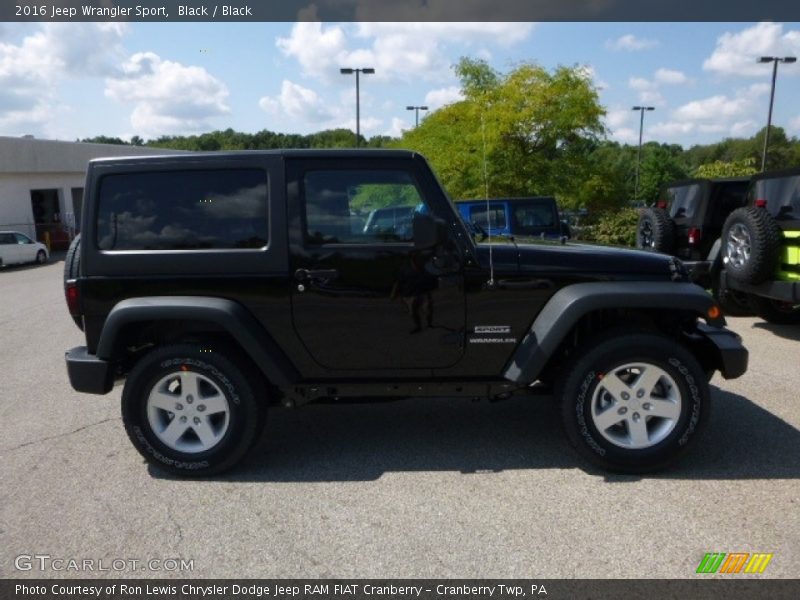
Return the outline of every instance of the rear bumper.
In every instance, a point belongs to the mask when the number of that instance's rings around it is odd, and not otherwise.
[[[711,261],[704,261],[683,261],[684,266],[687,270],[690,281],[697,283],[705,287],[706,281],[710,279],[712,265]]]
[[[755,285],[742,283],[730,277],[723,271],[724,284],[727,288],[747,293],[776,300],[795,303],[800,303],[800,281],[784,281],[776,280],[768,281]]]
[[[703,323],[698,323],[697,332],[703,338],[705,350],[712,355],[718,368],[725,379],[732,379],[737,378],[744,374],[747,370],[749,354],[746,348],[742,345],[740,336],[725,328],[709,326]]]
[[[107,394],[113,387],[113,370],[110,363],[88,352],[87,347],[79,346],[68,351],[65,356],[69,380],[74,390],[81,392],[95,394]]]

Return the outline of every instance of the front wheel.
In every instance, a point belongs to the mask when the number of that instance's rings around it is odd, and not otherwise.
[[[45,251],[40,249],[37,253],[36,258],[36,263],[38,264],[42,264],[46,263],[47,259],[47,256]]]
[[[204,351],[193,345],[174,345],[155,350],[141,359],[128,376],[122,395],[122,416],[126,431],[133,444],[147,461],[170,472],[186,476],[205,476],[219,473],[231,468],[244,457],[256,438],[263,408],[256,401],[253,385],[239,368],[219,353]]]
[[[694,438],[707,418],[710,396],[706,374],[695,358],[685,349],[674,341],[655,333],[628,333],[617,331],[599,337],[569,365],[557,388],[555,397],[560,400],[562,419],[569,440],[579,453],[594,463],[608,470],[624,472],[647,472],[663,468],[676,459]]]

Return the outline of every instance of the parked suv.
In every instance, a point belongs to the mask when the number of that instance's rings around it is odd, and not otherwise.
[[[465,223],[477,226],[478,230],[493,236],[511,236],[532,237],[549,239],[570,238],[571,234],[568,224],[560,220],[555,198],[547,196],[499,199],[481,200],[460,200],[455,203]]]
[[[721,240],[721,251],[724,281],[729,288],[747,296],[756,313],[769,322],[788,324],[800,324],[800,169],[763,173],[753,177],[747,196],[747,205],[733,212],[726,220]]]
[[[81,392],[107,394],[123,378],[122,419],[131,442],[148,461],[181,475],[209,475],[233,467],[255,443],[270,404],[294,406],[319,400],[342,401],[354,398],[458,396],[498,400],[551,385],[569,441],[586,457],[609,470],[644,471],[668,465],[696,436],[707,418],[710,396],[707,378],[718,369],[726,379],[740,376],[746,369],[747,353],[710,296],[689,281],[679,260],[653,253],[565,244],[476,244],[422,156],[413,152],[376,150],[335,151],[309,150],[200,154],[94,160],[89,163],[81,237],[71,247],[65,263],[65,292],[70,313],[85,333],[85,344],[66,353],[70,384]],[[397,206],[414,207],[411,228],[373,231],[352,215]]]
[[[751,315],[753,310],[747,296],[726,286],[720,275],[722,264],[718,257],[719,240],[725,220],[733,211],[745,205],[749,178],[695,179],[673,182],[664,188],[655,206],[642,210],[637,225],[636,244],[638,248],[669,254],[687,261],[691,279],[706,289],[710,289],[727,314],[734,316]]]

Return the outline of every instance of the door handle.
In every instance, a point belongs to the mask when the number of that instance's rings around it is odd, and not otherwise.
[[[308,270],[307,269],[301,268],[296,270],[294,276],[297,281],[301,281],[325,279],[333,279],[337,278],[339,274],[338,270],[334,269]]]

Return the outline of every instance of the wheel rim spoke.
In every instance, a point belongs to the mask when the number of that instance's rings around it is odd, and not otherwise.
[[[181,395],[185,398],[192,396],[194,400],[199,398],[199,383],[198,376],[192,372],[182,372],[181,377]]]
[[[625,418],[618,413],[618,407],[619,403],[615,403],[615,404],[606,409],[595,417],[594,421],[600,431],[604,431],[613,426],[623,421]]]
[[[184,434],[188,428],[188,426],[185,422],[181,422],[179,417],[175,416],[165,429],[158,436],[168,445],[176,445],[178,441]]]
[[[680,406],[674,402],[669,400],[651,399],[652,408],[647,413],[652,416],[665,418],[668,419],[677,419],[680,415]]]
[[[150,405],[163,410],[170,411],[174,411],[176,405],[180,400],[180,396],[171,394],[167,392],[154,391],[150,397]]]
[[[202,403],[205,407],[205,412],[209,415],[228,411],[228,404],[226,399],[220,394],[202,398]]]
[[[653,367],[646,367],[637,379],[636,384],[637,392],[642,391],[644,396],[649,397],[653,394],[654,389],[661,379],[662,371]]]
[[[610,372],[605,375],[602,380],[600,385],[607,391],[617,400],[621,400],[623,392],[630,394],[631,390],[627,383],[626,383],[620,379],[616,372]]]
[[[208,419],[209,418],[200,418],[199,423],[193,424],[193,429],[205,450],[212,447],[217,443],[217,437],[214,432]]]
[[[650,445],[650,441],[646,422],[644,418],[634,419],[632,418],[627,421],[629,434],[632,445],[639,447],[646,447]]]

